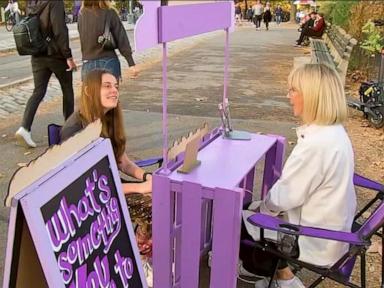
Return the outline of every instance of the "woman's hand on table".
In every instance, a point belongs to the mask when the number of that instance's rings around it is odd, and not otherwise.
[[[144,193],[142,194],[151,193],[152,191],[152,177],[151,175],[147,175],[147,179],[145,182],[139,183],[123,183],[122,185],[124,194],[133,193]]]

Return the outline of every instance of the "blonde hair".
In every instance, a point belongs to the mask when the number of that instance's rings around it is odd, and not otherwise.
[[[324,64],[305,64],[292,71],[288,78],[288,82],[289,88],[298,92],[303,98],[303,108],[302,119],[305,124],[332,125],[341,123],[345,121],[347,117],[347,105],[342,82],[336,70]]]

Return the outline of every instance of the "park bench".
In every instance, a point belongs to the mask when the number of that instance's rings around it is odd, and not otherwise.
[[[353,48],[357,44],[357,40],[353,38],[348,34],[341,28],[335,25],[327,23],[327,29],[322,38],[310,38],[311,54],[311,63],[323,63],[335,68],[339,73],[344,84],[346,76],[349,62]]]

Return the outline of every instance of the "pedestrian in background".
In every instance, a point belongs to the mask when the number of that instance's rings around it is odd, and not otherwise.
[[[120,80],[122,76],[120,63],[117,55],[114,49],[118,49],[128,63],[132,77],[137,77],[139,72],[136,68],[134,60],[132,56],[132,51],[126,31],[119,17],[118,13],[108,0],[95,1],[93,0],[84,0],[80,12],[78,20],[78,27],[80,38],[83,64],[82,69],[82,80],[88,72],[97,69],[104,69],[110,71],[116,78]],[[109,25],[109,33],[114,43],[113,47],[107,47],[103,44],[106,25]]]
[[[266,28],[267,32],[269,29],[269,23],[271,22],[272,18],[272,16],[269,2],[268,1],[264,10],[263,18]]]
[[[249,7],[247,11],[247,16],[248,22],[251,22],[253,17],[253,14],[252,7]]]
[[[60,83],[63,95],[63,108],[64,118],[66,119],[73,113],[74,107],[74,99],[72,71],[76,69],[76,65],[73,59],[69,43],[68,29],[65,22],[65,13],[63,0],[50,1],[48,0],[40,0],[32,7],[30,12],[39,16],[41,30],[43,35],[48,35],[50,39],[47,50],[45,53],[31,57],[31,61],[34,84],[34,90],[26,105],[21,126],[17,131],[15,136],[19,144],[28,147],[36,147],[36,143],[32,140],[31,133],[31,127],[37,110],[46,93],[47,87],[50,78],[53,72]]]
[[[240,25],[241,23],[241,10],[240,3],[237,3],[235,7],[235,20],[237,25]]]
[[[280,24],[282,20],[282,17],[283,11],[280,5],[279,4],[275,10],[275,20],[277,25],[281,25]]]
[[[261,23],[262,19],[263,9],[263,5],[262,5],[260,0],[258,0],[255,5],[254,4],[252,8],[253,14],[254,23],[256,26],[256,30],[260,30]]]
[[[18,2],[15,0],[9,0],[8,3],[8,4],[4,11],[5,13],[9,11],[11,16],[12,15],[13,15],[16,23],[19,23],[20,19],[20,16],[21,12],[18,6]]]
[[[73,14],[73,22],[77,22],[78,21],[78,17],[81,6],[81,2],[83,1],[79,0],[75,0],[74,3],[72,14]]]

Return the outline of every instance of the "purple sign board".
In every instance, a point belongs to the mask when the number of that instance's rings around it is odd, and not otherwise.
[[[113,153],[109,140],[100,140],[85,152],[80,152],[64,163],[59,170],[44,181],[17,194],[15,200],[20,202],[39,259],[44,273],[45,281],[49,287],[66,287],[70,288],[87,287],[129,287],[146,288],[146,283],[142,271],[142,266],[126,204],[124,199]]]

